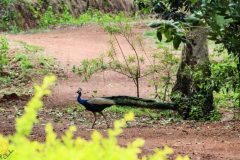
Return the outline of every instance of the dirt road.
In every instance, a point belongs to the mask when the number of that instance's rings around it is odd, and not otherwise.
[[[94,75],[87,83],[82,82],[80,78],[72,73],[72,67],[75,65],[79,65],[83,59],[89,59],[100,56],[102,54],[107,52],[109,48],[109,43],[110,37],[104,30],[99,27],[95,26],[86,26],[81,28],[71,29],[67,29],[57,30],[45,33],[30,34],[18,35],[8,35],[8,38],[13,40],[26,42],[30,44],[39,46],[43,47],[48,55],[55,58],[63,67],[68,76],[68,80],[59,81],[57,85],[54,90],[54,96],[57,100],[52,100],[52,105],[64,105],[75,102],[76,91],[80,86],[84,91],[86,97],[90,97],[95,90],[99,96],[121,95],[125,95],[136,96],[136,91],[135,87],[133,83],[130,79],[125,76],[110,71]],[[141,97],[149,97],[150,94],[153,93],[153,88],[148,86],[148,82],[145,78],[140,81],[141,88],[140,93]],[[127,43],[122,37],[118,37],[121,45],[125,53],[132,52],[131,48]],[[145,29],[140,28],[135,32],[143,32]]]

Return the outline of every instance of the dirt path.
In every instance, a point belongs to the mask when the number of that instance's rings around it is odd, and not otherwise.
[[[63,106],[67,104],[75,102],[75,92],[79,86],[84,89],[85,93],[84,97],[90,97],[93,91],[97,89],[99,95],[135,95],[135,88],[133,83],[128,78],[112,72],[105,72],[105,82],[103,79],[103,74],[97,74],[87,83],[83,83],[80,78],[71,73],[71,69],[73,65],[78,65],[80,61],[86,58],[93,58],[107,51],[109,37],[101,28],[94,26],[86,26],[86,27],[64,30],[57,30],[46,33],[15,35],[8,35],[8,38],[14,40],[23,41],[32,44],[44,47],[47,53],[58,60],[63,66],[68,75],[68,80],[60,80],[54,89],[53,98],[51,102],[54,106],[59,105]],[[199,159],[206,160],[210,159],[217,160],[240,160],[240,123],[236,121],[236,122],[222,122],[202,124],[185,123],[166,125],[155,124],[150,127],[147,126],[143,127],[136,125],[126,129],[124,133],[120,137],[120,144],[125,144],[139,136],[146,140],[146,144],[143,149],[145,153],[152,152],[154,147],[162,147],[162,145],[167,144],[175,149],[178,154],[189,154],[194,159]],[[0,119],[0,133],[11,134],[13,131],[13,123],[7,116]],[[152,88],[148,86],[146,78],[141,81],[142,88],[141,91],[141,97],[148,97],[152,90]],[[83,136],[85,138],[89,138],[90,130],[88,130],[86,126],[82,126],[79,122],[77,135]],[[37,128],[33,134],[35,138],[40,139],[44,136],[44,131],[42,127]],[[66,127],[63,122],[54,125],[57,132],[61,133]],[[121,38],[120,42],[125,50],[129,52],[129,48],[126,43]],[[145,29],[138,29],[137,32],[142,31]],[[104,134],[106,130],[100,129]],[[48,119],[52,117],[42,117]]]
[[[64,30],[66,29],[57,30],[46,33],[31,34],[15,35],[8,35],[8,38],[18,41],[23,41],[33,45],[42,46],[45,50],[48,55],[54,57],[62,64],[64,69],[68,76],[68,79],[66,80],[59,81],[57,85],[54,90],[53,94],[54,100],[51,102],[53,106],[60,105],[64,105],[75,102],[76,91],[79,87],[83,88],[85,93],[85,97],[90,97],[93,93],[93,91],[97,91],[98,96],[123,95],[136,96],[136,90],[134,85],[132,81],[128,78],[119,74],[108,71],[104,73],[100,73],[93,76],[87,83],[82,82],[80,78],[72,73],[72,67],[75,65],[79,65],[83,59],[89,59],[97,57],[109,50],[109,41],[110,37],[104,30],[99,27],[95,26],[86,26],[80,28],[72,29]],[[147,79],[142,79],[140,83],[142,87],[141,88],[140,95],[143,97],[149,97],[153,90],[153,88],[149,87]],[[127,53],[132,51],[130,47],[127,43],[122,37],[118,37],[123,50]],[[136,32],[142,33],[145,29],[136,29]]]

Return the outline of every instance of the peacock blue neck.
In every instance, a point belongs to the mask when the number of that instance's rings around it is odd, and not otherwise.
[[[81,93],[79,93],[77,99],[78,102],[82,101],[81,100]]]
[[[79,94],[77,100],[79,103],[85,106],[85,105],[89,105],[88,104],[87,100],[83,99],[81,99],[81,94]]]

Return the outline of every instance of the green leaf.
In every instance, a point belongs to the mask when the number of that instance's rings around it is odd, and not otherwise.
[[[148,25],[152,28],[156,28],[160,26],[162,24],[159,22],[153,22]]]
[[[195,3],[197,3],[197,0],[190,0],[193,6]]]
[[[198,24],[202,21],[197,17],[195,17],[197,16],[193,14],[185,18],[186,22],[190,23],[194,26],[200,25]]]
[[[178,49],[181,42],[181,37],[180,37],[177,35],[176,35],[173,40],[173,45],[175,49]]]
[[[165,30],[164,34],[167,39],[166,42],[168,42],[172,41],[173,38],[172,34],[170,30]]]
[[[160,42],[162,41],[162,35],[161,30],[158,29],[157,32],[157,37]]]

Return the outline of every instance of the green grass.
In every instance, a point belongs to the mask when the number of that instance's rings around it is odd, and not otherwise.
[[[54,6],[49,5],[48,7],[44,9],[42,0],[36,3],[32,2],[24,1],[27,12],[31,13],[33,17],[32,21],[36,22],[36,28],[30,32],[37,32],[45,30],[54,26],[62,26],[60,25],[69,26],[80,26],[88,24],[98,24],[102,26],[106,31],[113,32],[120,32],[116,27],[115,23],[125,23],[134,20],[135,17],[128,16],[124,12],[120,12],[115,14],[109,13],[104,13],[96,9],[91,9],[93,8],[88,9],[85,13],[81,14],[77,17],[72,16],[67,4],[64,1],[61,7],[61,11],[57,13],[54,12]],[[16,9],[15,11],[13,7],[17,1],[15,0],[6,0],[1,4],[3,11],[2,16],[0,16],[0,29],[14,33],[18,33],[23,31],[22,24],[23,17],[21,15]]]
[[[43,55],[39,55],[37,58],[38,63],[42,66],[47,69],[52,67],[53,65],[54,67],[55,61],[53,58],[44,56]]]
[[[45,32],[49,31],[49,28],[51,28],[55,26],[81,26],[91,24],[96,24],[101,26],[105,29],[104,30],[110,33],[119,33],[120,29],[119,24],[122,23],[127,23],[136,20],[136,17],[131,17],[122,12],[116,13],[117,14],[108,13],[104,13],[98,10],[90,9],[76,18],[71,15],[67,9],[64,10],[63,13],[59,14],[55,14],[53,11],[51,5],[47,10],[41,17],[36,28],[30,29],[26,31],[17,30],[21,33],[26,33],[24,32],[30,33],[34,33]],[[16,28],[14,32],[15,34],[16,32]]]
[[[127,106],[117,106],[115,105],[111,107],[106,109],[106,111],[118,113],[124,114],[130,112],[134,112],[136,116],[151,115],[153,115],[149,109],[144,109],[138,108]]]
[[[70,17],[69,20],[63,21],[59,23],[61,24],[80,25],[84,25],[93,23],[95,24],[99,24],[105,27],[109,26],[116,23],[120,23],[128,22],[132,20],[133,19],[122,12],[116,13],[118,14],[104,13],[103,12],[96,10],[88,10],[88,11],[83,14],[82,14],[77,18]]]
[[[140,19],[136,16],[130,16],[123,12],[114,13],[105,13],[100,11],[96,9],[88,9],[85,13],[81,14],[77,17],[72,16],[67,6],[62,6],[62,10],[61,13],[54,13],[53,8],[52,6],[48,6],[48,7],[43,14],[40,10],[41,6],[33,6],[30,2],[28,8],[32,13],[36,23],[36,27],[26,31],[25,30],[20,28],[20,26],[13,25],[15,21],[16,23],[20,19],[19,14],[14,11],[9,11],[10,12],[15,14],[11,16],[11,21],[0,19],[0,23],[2,20],[4,22],[4,26],[1,27],[1,23],[0,28],[3,28],[11,33],[34,33],[45,32],[52,28],[56,26],[81,26],[89,24],[97,24],[103,27],[107,32],[114,33],[119,33],[120,29],[119,25],[122,23],[128,23]],[[8,13],[8,11],[6,11],[4,12]]]
[[[136,116],[137,117],[142,117],[144,116],[152,118],[150,119],[160,120],[162,118],[171,118],[173,117],[177,119],[173,111],[167,110],[157,110],[151,109],[141,108],[126,106],[113,106],[111,107],[106,109],[106,111],[115,113],[126,114],[126,113],[133,112]]]
[[[70,104],[66,106],[62,107],[64,108],[63,111],[67,113],[69,113],[73,111],[74,110],[78,112],[83,112],[85,109],[85,107],[81,105],[77,104],[79,103],[73,103],[75,104]]]
[[[152,30],[148,30],[144,32],[144,36],[151,37],[155,40],[157,40],[156,31],[156,29],[150,29]]]
[[[4,44],[8,45],[7,46],[4,52],[6,52],[6,58],[8,63],[6,63],[0,72],[0,87],[1,89],[0,96],[7,94],[15,93],[20,96],[23,95],[27,95],[32,94],[32,89],[31,85],[33,81],[38,81],[41,77],[50,73],[61,73],[54,59],[46,57],[43,53],[44,53],[42,48],[37,46],[31,45],[21,42],[16,45],[11,46],[5,42],[0,42],[0,46]],[[4,50],[0,47],[0,50],[2,51]],[[7,42],[7,38],[6,41]]]
[[[127,106],[120,106],[114,105],[114,106],[107,108],[102,112],[107,113],[111,115],[110,117],[114,118],[115,117],[113,116],[120,115],[116,117],[122,116],[127,113],[132,112],[133,112],[138,119],[145,118],[143,117],[148,117],[148,119],[155,120],[172,120],[177,121],[181,120],[180,116],[176,113],[170,110],[159,110],[149,109],[139,108]],[[66,114],[71,114],[74,112],[76,112],[80,114],[85,111],[85,107],[77,103],[73,103],[75,104],[70,104],[66,106],[62,107],[58,107],[60,108],[64,108],[59,111]]]

